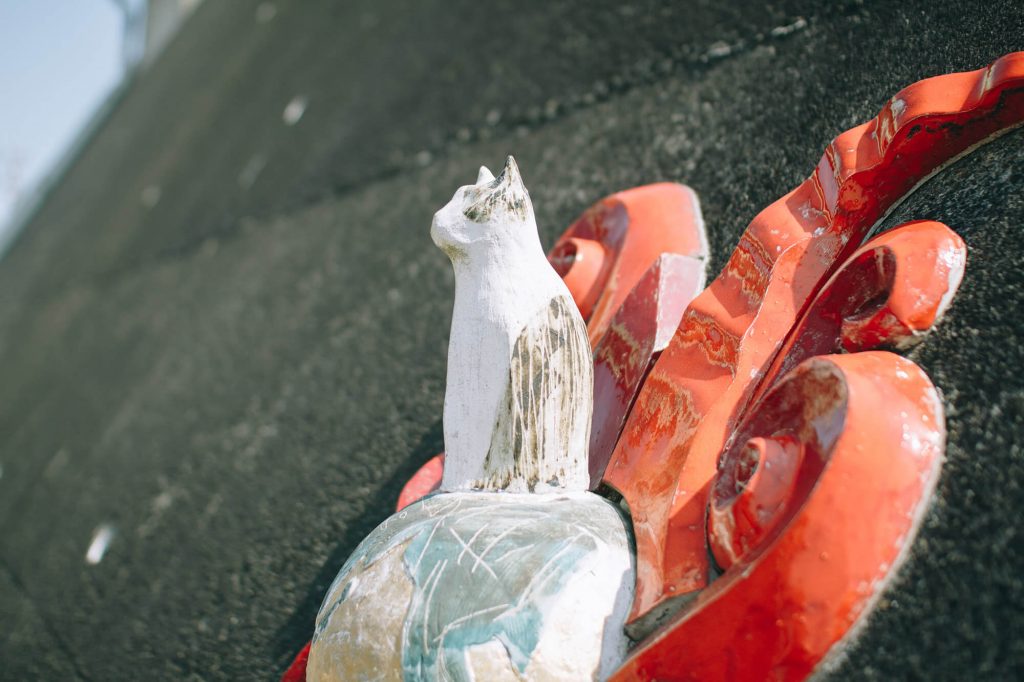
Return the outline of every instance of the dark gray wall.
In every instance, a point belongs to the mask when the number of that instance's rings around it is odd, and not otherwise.
[[[278,4],[275,18],[260,24],[255,2],[206,2],[153,68],[136,83],[0,264],[0,609],[0,679],[271,679],[306,640],[323,591],[354,545],[388,514],[405,479],[441,446],[440,421],[452,281],[446,259],[428,240],[429,217],[482,164],[516,154],[532,194],[546,244],[597,197],[657,179],[687,182],[702,196],[717,271],[752,215],[803,179],[833,135],[870,118],[897,89],[923,77],[984,66],[1005,52],[1024,49],[1024,8],[1017,2],[787,2],[749,8],[740,2],[367,2]],[[1019,517],[1024,495],[1020,253],[1024,148],[1018,131],[946,170],[902,207],[898,219],[938,218],[961,230],[971,248],[963,290],[939,333],[912,354],[945,393],[951,438],[941,490],[911,559],[835,679],[1008,679],[1024,672],[1024,565]],[[103,522],[118,532],[99,566],[82,560],[92,533]],[[308,110],[295,126],[282,124],[281,110],[296,95],[308,98]]]

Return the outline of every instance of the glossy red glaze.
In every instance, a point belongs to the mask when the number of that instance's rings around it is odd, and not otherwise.
[[[663,253],[681,254],[704,260],[707,256],[707,245],[703,236],[703,224],[697,195],[688,187],[674,183],[657,183],[619,192],[603,199],[582,214],[557,241],[549,256],[555,268],[564,276],[575,301],[588,301],[596,289],[598,294],[591,310],[581,309],[587,322],[592,347],[596,347],[629,294],[643,276]],[[572,239],[599,245],[605,250],[602,269],[596,277],[574,277],[575,266],[566,263],[566,254],[573,252]]]
[[[755,437],[750,439],[741,450],[733,468],[719,475],[720,500],[710,505],[708,523],[709,546],[719,567],[726,570],[761,545],[766,537],[779,526],[794,493],[803,453],[800,441],[789,433],[778,433],[768,437]]]
[[[637,647],[611,680],[804,680],[857,625],[906,554],[940,472],[944,443],[941,399],[923,371],[908,360],[887,352],[867,352],[850,355],[816,357],[804,363],[781,381],[738,429],[740,445],[725,451],[712,502],[717,510],[732,503],[736,495],[734,482],[744,464],[745,443],[752,438],[773,439],[778,432],[788,433],[799,442],[803,455],[779,523],[751,550],[668,624]]]
[[[633,407],[605,475],[605,482],[622,493],[632,513],[638,553],[638,582],[631,623],[681,602],[676,598],[706,587],[709,577],[705,515],[720,453],[803,311],[834,268],[855,250],[889,209],[931,173],[967,149],[1024,121],[1024,53],[1014,53],[979,71],[935,77],[910,86],[893,97],[874,120],[840,135],[829,145],[812,175],[801,185],[754,217],[720,276],[687,309],[674,338],[651,371]]]
[[[607,261],[605,248],[600,242],[588,239],[569,238],[560,241],[548,256],[549,261],[565,282],[582,316],[586,319],[591,315],[593,309],[603,290],[603,284],[607,276]]]
[[[444,453],[440,453],[429,460],[410,478],[401,491],[396,506],[396,512],[438,489],[440,485],[443,473]]]
[[[669,342],[687,304],[703,289],[705,278],[703,261],[687,256],[667,253],[660,256],[634,287],[619,309],[594,351],[594,402],[589,454],[591,482],[595,487],[600,481],[633,401],[654,360]]]
[[[308,660],[311,643],[307,643],[304,648],[300,651],[282,676],[280,682],[305,682],[306,678],[306,672],[308,664]]]
[[[763,393],[780,376],[807,358],[840,351],[854,352],[883,346],[905,348],[917,342],[935,325],[950,303],[962,279],[966,262],[967,248],[962,239],[947,226],[934,221],[917,221],[899,226],[870,240],[842,265],[822,288],[766,373],[759,393]]]
[[[962,239],[943,224],[930,221],[910,222],[876,237],[855,252],[826,283],[791,334],[762,383],[762,391],[783,374],[810,357],[843,350],[853,352],[883,346],[904,347],[921,339],[936,323],[954,296],[963,275],[967,249]],[[736,494],[725,504],[710,504],[708,537],[711,550],[719,567],[726,569],[756,546],[779,524],[780,512],[794,487],[796,467],[803,457],[799,444],[789,433],[750,440],[734,474],[735,480],[723,485],[720,472],[718,487],[733,485]]]

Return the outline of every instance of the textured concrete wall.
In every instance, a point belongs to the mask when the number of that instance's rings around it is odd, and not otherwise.
[[[1005,52],[1024,49],[1024,11],[1019,2],[785,2],[758,9],[744,3],[368,1],[337,5],[205,2],[145,78],[135,84],[0,265],[0,612],[6,615],[0,651],[4,679],[269,679],[305,641],[326,586],[356,543],[389,512],[405,479],[441,446],[441,407],[453,281],[446,258],[429,242],[430,215],[484,163],[498,165],[508,152],[517,155],[547,244],[596,197],[657,179],[687,182],[702,196],[716,272],[751,216],[807,175],[831,136],[871,117],[897,89],[923,77],[984,66]],[[940,495],[907,566],[834,679],[1008,679],[1024,672],[1024,560],[1018,519],[1024,500],[1024,386],[1021,343],[1024,134],[1018,131],[941,173],[900,209],[898,219],[934,218],[961,229],[970,247],[966,280],[942,330],[912,354],[944,392],[952,437]],[[102,562],[90,566],[83,558],[95,529],[105,523],[116,531]]]

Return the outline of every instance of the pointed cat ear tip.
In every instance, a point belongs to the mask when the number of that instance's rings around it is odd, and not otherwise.
[[[502,178],[508,181],[521,183],[522,181],[521,175],[516,162],[513,156],[509,155],[507,157],[505,166],[502,172]]]
[[[485,166],[481,166],[478,173],[476,184],[481,184],[487,182],[492,182],[495,178],[492,172]]]

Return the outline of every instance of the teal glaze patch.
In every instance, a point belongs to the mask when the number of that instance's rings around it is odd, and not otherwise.
[[[471,673],[466,668],[465,650],[493,639],[503,643],[513,665],[521,673],[526,669],[539,640],[548,605],[571,577],[579,561],[597,549],[596,534],[571,523],[548,504],[534,506],[519,504],[479,509],[461,509],[435,518],[428,531],[419,533],[406,550],[403,558],[416,586],[404,633],[403,664],[406,680],[452,679],[457,682],[471,682]]]
[[[563,498],[495,493],[434,495],[389,518],[359,545],[335,580],[318,616],[317,637],[350,590],[328,600],[355,565],[368,566],[399,544],[407,543],[401,561],[414,586],[403,629],[401,660],[406,682],[448,679],[458,682],[470,682],[473,678],[467,667],[467,650],[490,641],[501,642],[514,668],[523,674],[529,664],[540,639],[546,619],[563,588],[571,582],[582,562],[600,548],[609,525],[618,519],[617,513],[604,499],[591,495]]]

